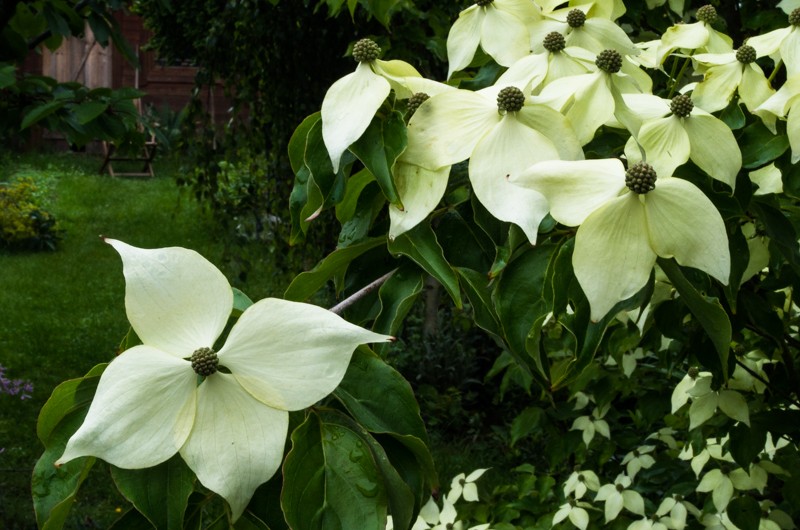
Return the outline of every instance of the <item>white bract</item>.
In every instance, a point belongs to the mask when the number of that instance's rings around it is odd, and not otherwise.
[[[390,337],[364,330],[317,306],[275,299],[264,299],[244,310],[217,354],[220,370],[201,378],[188,360],[199,351],[212,349],[227,323],[233,307],[233,291],[222,273],[196,252],[182,248],[142,249],[111,239],[107,240],[121,255],[126,286],[125,305],[130,324],[142,343],[121,353],[105,368],[84,423],[70,439],[57,466],[81,456],[95,456],[121,468],[136,469],[153,467],[179,453],[203,485],[228,500],[234,520],[241,515],[256,488],[270,478],[280,467],[288,428],[288,411],[306,408],[332,392],[342,380],[354,349],[362,343],[390,341]]]
[[[730,270],[730,258],[725,227],[720,214],[708,198],[694,185],[681,179],[668,177],[656,180],[654,189],[642,195],[628,189],[625,182],[625,169],[618,159],[601,160],[540,162],[521,173],[513,181],[541,192],[550,204],[552,217],[566,226],[579,226],[572,261],[575,275],[590,302],[592,319],[596,321],[605,316],[615,304],[630,297],[645,286],[658,256],[676,259],[679,264],[703,270],[726,285]]]
[[[691,159],[696,165],[710,176],[734,189],[737,175],[742,165],[742,155],[731,129],[721,120],[695,105],[684,95],[676,96],[672,101],[648,94],[633,94],[624,96],[624,100],[634,114],[641,118],[641,126],[629,140],[625,148],[625,154],[631,164],[645,159],[654,168],[659,176],[670,176],[679,167]],[[691,107],[689,115],[682,117],[675,114],[676,107]]]
[[[446,497],[447,501],[454,504],[461,498],[468,502],[474,502],[479,500],[477,486],[474,482],[485,473],[488,469],[482,468],[474,471],[467,475],[463,473],[458,474],[451,482],[451,488]]]
[[[359,62],[355,71],[334,82],[328,90],[322,102],[321,111],[323,140],[328,151],[334,172],[338,172],[341,158],[347,148],[363,135],[376,113],[393,88],[400,99],[412,96],[412,89],[408,88],[406,78],[419,78],[420,74],[409,64],[399,60],[383,61],[376,58],[372,60]]]
[[[566,519],[568,519],[573,525],[582,530],[586,530],[589,520],[589,515],[585,508],[591,506],[587,503],[571,501],[561,505],[554,515],[552,523],[552,527]]]
[[[403,204],[408,210],[419,212],[432,209],[444,193],[444,187],[436,182],[448,175],[444,168],[469,158],[469,177],[476,197],[495,218],[519,225],[532,243],[536,241],[539,224],[547,213],[547,202],[538,192],[519,188],[509,183],[506,176],[519,172],[538,161],[560,159],[576,160],[584,156],[579,144],[567,120],[548,106],[532,104],[521,95],[520,108],[516,110],[500,110],[498,99],[504,92],[515,88],[496,85],[476,92],[461,90],[444,91],[431,97],[415,112],[408,125],[408,147],[402,159],[428,171],[414,170],[427,178],[407,179]],[[415,186],[429,189],[431,194],[412,192]],[[390,233],[393,238],[403,232],[393,226]],[[406,223],[401,227],[408,230],[410,223]]]
[[[698,73],[703,73],[704,77],[702,81],[696,85],[692,93],[692,100],[701,108],[707,112],[715,112],[723,109],[729,104],[736,92],[739,98],[751,112],[774,93],[761,68],[754,60],[759,56],[752,46],[744,46],[737,51],[718,54],[698,54],[693,56],[693,60],[699,63],[700,68]],[[750,59],[750,62],[742,62],[742,59]],[[747,56],[751,50],[751,55]]]
[[[787,119],[786,130],[792,152],[792,163],[796,164],[800,159],[800,73],[789,78],[780,89],[757,108],[754,113],[762,117],[766,126],[772,129],[772,133],[776,132],[774,125],[768,116],[775,116]]]

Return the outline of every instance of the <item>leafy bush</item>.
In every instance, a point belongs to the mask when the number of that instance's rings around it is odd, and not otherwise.
[[[0,183],[0,246],[15,249],[54,250],[61,236],[57,221],[53,215],[42,207],[42,192],[32,178],[24,177],[9,183]]]

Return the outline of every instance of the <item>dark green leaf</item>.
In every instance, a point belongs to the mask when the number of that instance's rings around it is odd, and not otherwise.
[[[732,523],[742,530],[758,530],[761,517],[761,510],[758,502],[750,496],[742,496],[734,499],[727,505],[727,513]]]
[[[415,300],[422,290],[424,282],[424,276],[418,268],[408,263],[398,268],[394,274],[380,287],[379,298],[381,305],[381,310],[373,325],[373,331],[384,334],[395,335]]]
[[[183,521],[189,498],[194,488],[195,476],[177,453],[169,460],[151,468],[130,470],[111,467],[111,475],[119,491],[157,528],[178,530],[183,527]]]
[[[442,248],[439,244],[435,234],[427,223],[422,223],[413,229],[401,235],[394,240],[389,242],[388,248],[391,253],[405,255],[411,259],[442,284],[458,308],[462,305],[457,275],[453,269],[444,257]]]
[[[741,136],[738,141],[742,151],[742,163],[744,168],[758,168],[774,160],[784,153],[789,147],[788,137],[784,134],[774,135],[765,127],[761,121],[757,121],[743,130]]]
[[[404,151],[407,143],[406,134],[406,128],[401,114],[395,111],[389,114],[384,121],[379,115],[373,119],[365,132],[355,143],[350,146],[350,150],[375,177],[384,194],[389,201],[402,209],[402,205],[391,174],[391,170],[400,154]]]
[[[659,264],[679,293],[681,298],[701,325],[711,339],[720,358],[724,379],[728,378],[728,358],[732,333],[731,325],[727,314],[720,304],[718,299],[706,296],[697,291],[684,275],[677,263],[672,259],[657,258]]]
[[[346,270],[351,261],[366,252],[385,243],[385,237],[375,237],[334,251],[325,258],[310,271],[302,273],[296,276],[283,295],[287,300],[302,301],[307,300],[329,280]]]
[[[746,470],[756,458],[764,449],[766,441],[766,431],[757,423],[751,421],[750,427],[741,422],[732,427],[729,434],[730,437],[729,450],[736,463]]]
[[[86,124],[91,121],[104,112],[108,107],[107,103],[96,101],[89,101],[82,103],[73,109],[73,112],[79,124]]]
[[[66,103],[65,101],[58,100],[54,100],[35,108],[26,114],[21,123],[20,129],[23,130],[38,122],[64,107]]]

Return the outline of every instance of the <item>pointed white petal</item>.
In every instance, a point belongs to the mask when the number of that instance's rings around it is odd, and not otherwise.
[[[652,248],[660,256],[668,258],[673,256],[682,265],[701,269],[727,285],[730,271],[730,256],[727,234],[722,218],[713,203],[697,188],[693,184],[678,178],[656,180],[656,189],[645,195],[645,209]]]
[[[604,159],[566,162],[559,160],[540,162],[531,166],[517,175],[511,177],[511,182],[536,190],[543,194],[549,202],[551,215],[559,222],[568,226],[576,226],[581,224],[589,214],[610,200],[618,196],[625,187],[624,180],[624,167],[618,159]]]
[[[323,139],[330,156],[334,172],[338,171],[339,162],[344,151],[364,133],[378,109],[390,92],[390,82],[373,72],[368,63],[361,62],[355,71],[338,80],[328,89],[321,106],[322,127]]]
[[[643,205],[634,193],[628,193],[610,201],[587,217],[578,229],[572,261],[575,274],[590,303],[592,320],[597,321],[604,317],[615,304],[633,295],[646,284],[656,259],[656,253],[650,248]]]
[[[786,66],[787,72],[787,76],[790,77],[800,73],[800,67],[797,62],[800,62],[800,30],[795,24],[781,44],[780,49],[781,58]]]
[[[480,468],[475,470],[468,475],[466,477],[466,482],[473,482],[480,478],[488,469],[489,468]]]
[[[528,54],[530,50],[529,34],[523,21],[508,12],[499,9],[490,3],[486,9],[486,14],[481,27],[481,47],[502,66],[511,66],[514,62]]]
[[[751,181],[759,187],[754,193],[754,195],[763,195],[783,192],[781,171],[776,166],[772,163],[748,174]]]
[[[196,404],[196,375],[187,361],[173,357],[148,346],[136,346],[124,352],[110,363],[102,375],[95,395],[83,424],[70,439],[57,465],[82,456],[95,456],[121,468],[136,469],[151,467],[167,460],[177,452],[188,437],[194,420]]]
[[[587,511],[582,508],[578,507],[572,507],[569,513],[569,520],[578,528],[582,530],[586,530],[589,522],[589,517]]]
[[[644,502],[642,496],[637,492],[633,490],[625,490],[622,494],[624,507],[633,513],[640,515],[644,515]]]
[[[658,177],[671,177],[675,169],[689,160],[691,149],[689,138],[683,126],[683,119],[674,116],[649,120],[643,124],[639,132],[638,140],[645,153],[647,163],[653,167]]]
[[[756,63],[752,63],[744,68],[738,91],[740,99],[751,112],[768,99],[775,91],[770,85],[760,67]]]
[[[608,498],[605,503],[605,519],[606,523],[616,518],[623,508],[623,498],[620,492],[615,490]]]
[[[597,53],[607,49],[614,49],[622,55],[637,55],[639,50],[630,39],[625,31],[616,23],[604,18],[593,17],[587,19],[583,27],[574,29],[568,36],[567,44],[571,46],[579,46]]]
[[[707,112],[715,112],[724,108],[728,105],[742,78],[742,63],[735,61],[709,68],[706,72],[702,81],[695,88],[692,93],[692,99],[695,104]]]
[[[389,238],[393,239],[414,227],[427,217],[430,212],[439,204],[447,187],[450,166],[446,166],[437,170],[429,170],[413,164],[398,161],[393,172],[394,179],[400,199],[405,209],[401,210],[391,203],[389,206],[390,225]]]
[[[651,94],[623,94],[623,100],[628,107],[644,121],[651,119],[660,118],[670,114],[670,101]]]
[[[387,342],[390,337],[372,332],[351,324],[335,314],[314,305],[269,298],[253,304],[241,316],[231,331],[226,343],[219,353],[220,364],[228,368],[239,383],[258,400],[280,410],[298,410],[311,405],[334,390],[342,380],[353,352],[358,345],[371,342]]]
[[[800,161],[800,98],[797,98],[790,109],[787,121],[787,128],[786,132],[788,137],[792,153],[791,161],[794,165]]]
[[[391,87],[395,92],[398,98],[402,99],[406,99],[412,96],[414,92],[419,92],[412,87],[416,84],[409,85],[409,81],[415,79],[422,79],[420,74],[414,67],[402,60],[397,60],[385,61],[377,59],[370,64],[375,73],[383,77],[389,82]],[[434,81],[430,81],[428,85],[435,83]],[[433,95],[429,92],[428,95]]]
[[[747,44],[755,49],[758,57],[760,57],[773,54],[779,50],[781,44],[788,35],[791,30],[791,26],[774,30],[762,35],[757,35],[747,39]]]
[[[493,127],[500,121],[501,117],[498,112],[496,102],[480,94],[464,90],[453,90],[444,92],[430,98],[417,111],[410,120],[408,127],[408,146],[403,156],[406,161],[434,170],[451,165],[469,158],[478,141]]]
[[[503,221],[513,222],[521,228],[532,243],[536,241],[539,225],[547,213],[548,209],[547,201],[541,194],[533,190],[519,187],[509,182],[509,176],[521,171],[539,160],[558,159],[558,152],[549,140],[541,134],[523,125],[512,116],[506,115],[502,121],[477,145],[470,160],[469,173],[474,192],[480,201],[494,217]]]
[[[556,149],[561,160],[584,160],[584,154],[577,136],[569,121],[561,114],[548,106],[537,104],[526,104],[516,115],[517,120],[528,127],[544,134]]]
[[[536,89],[540,86],[548,72],[548,54],[530,54],[515,62],[510,68],[499,77],[495,84],[502,86],[514,86],[520,88],[524,94],[530,94],[532,90]]]
[[[211,263],[194,251],[179,247],[152,249],[141,249],[113,239],[105,239],[121,255],[126,283],[125,304],[128,318],[135,332],[144,343],[181,358],[190,356],[197,348],[212,346],[223,330],[232,309],[233,293],[224,275]]]
[[[205,380],[198,388],[198,411],[191,434],[180,452],[187,464],[196,474],[201,483],[227,500],[230,505],[234,521],[242,514],[257,487],[268,480],[280,468],[288,427],[288,413],[267,406],[250,396],[235,380],[231,375],[218,372]]]
[[[474,5],[460,13],[458,18],[449,31],[447,41],[447,52],[449,65],[448,80],[454,72],[459,71],[469,65],[473,58],[481,38],[481,24],[485,15],[484,8]]]
[[[713,178],[722,182],[734,189],[737,175],[742,166],[742,155],[732,131],[723,121],[696,108],[691,115],[683,120],[684,127],[688,135],[691,146],[690,158],[699,167]]]
[[[586,81],[574,95],[572,103],[566,110],[565,115],[572,124],[580,142],[583,146],[592,139],[597,129],[611,119],[614,115],[615,103],[609,87],[609,76],[601,71],[587,75]],[[577,76],[563,78],[559,81],[574,79]]]
[[[479,500],[477,486],[471,482],[464,485],[463,492],[463,500],[470,502],[475,502]]]

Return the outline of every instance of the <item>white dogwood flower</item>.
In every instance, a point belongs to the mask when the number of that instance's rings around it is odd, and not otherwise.
[[[624,508],[633,513],[644,516],[644,501],[641,494],[629,488],[632,482],[630,478],[622,474],[615,479],[614,484],[609,484],[603,485],[598,491],[594,501],[605,501],[604,511],[606,524],[615,519]]]
[[[420,78],[420,74],[409,64],[400,60],[384,61],[377,58],[381,50],[376,43],[368,39],[361,39],[353,47],[353,57],[359,63],[355,71],[334,82],[327,91],[321,106],[322,130],[323,140],[328,151],[334,172],[338,171],[342,155],[364,133],[378,110],[392,89],[402,98],[409,98],[414,91],[407,86],[406,78]]]
[[[687,181],[671,177],[655,180],[655,172],[646,164],[634,165],[626,172],[622,162],[616,159],[577,161],[549,161],[536,163],[511,181],[541,192],[548,200],[552,217],[566,226],[579,226],[572,261],[575,275],[590,303],[592,320],[598,321],[608,313],[615,304],[630,297],[645,286],[658,256],[676,259],[679,264],[703,270],[726,285],[730,270],[730,255],[724,223],[713,203],[696,187]]]
[[[130,324],[142,343],[127,350],[113,360],[104,371],[84,422],[69,440],[57,466],[81,456],[95,456],[124,469],[152,468],[179,453],[204,486],[224,497],[230,505],[234,520],[241,515],[257,487],[268,480],[280,467],[288,428],[288,411],[306,408],[333,391],[343,378],[354,349],[360,344],[391,339],[354,325],[317,306],[275,299],[264,299],[248,307],[237,320],[221,349],[215,345],[233,309],[233,291],[221,272],[196,252],[182,248],[140,249],[116,240],[105,240],[121,255],[126,283],[125,305]]]

